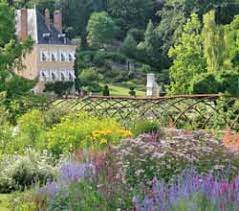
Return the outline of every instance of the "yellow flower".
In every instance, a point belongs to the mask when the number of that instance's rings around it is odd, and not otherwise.
[[[100,142],[102,144],[107,144],[108,142],[108,140],[106,139],[101,139]]]

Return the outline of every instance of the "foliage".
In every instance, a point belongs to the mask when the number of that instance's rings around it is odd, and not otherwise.
[[[203,38],[204,46],[204,55],[207,61],[207,68],[209,72],[218,71],[222,69],[224,64],[225,56],[225,48],[224,35],[223,28],[219,26],[216,25],[215,18],[215,11],[210,11],[209,13],[205,14],[203,19],[204,25],[202,34]]]
[[[87,25],[90,17],[93,12],[98,12],[102,11],[105,7],[105,1],[103,0],[54,0],[56,8],[59,9],[63,12],[63,18],[64,28],[68,35],[72,38],[76,37],[80,37],[81,39],[81,48],[83,49],[87,48]]]
[[[134,136],[136,136],[136,137],[142,134],[150,134],[159,132],[159,123],[153,121],[141,120],[142,121],[137,121],[133,127],[132,131],[133,131]]]
[[[29,147],[37,147],[37,145],[41,143],[40,140],[44,138],[43,135],[45,133],[46,127],[42,112],[38,110],[32,110],[19,118],[18,123],[18,128],[19,132],[17,134],[17,143],[18,150],[24,150],[24,148]]]
[[[188,21],[184,26],[182,35],[179,39],[179,43],[170,49],[169,54],[170,57],[174,58],[173,64],[170,68],[170,76],[171,82],[169,90],[171,94],[188,94],[192,92],[191,87],[191,79],[195,78],[201,73],[205,72],[205,62],[203,57],[202,46],[202,41],[201,37],[200,32],[201,25],[197,15],[193,13]]]
[[[106,147],[110,145],[114,145],[119,143],[120,139],[130,137],[131,133],[128,131],[123,129],[115,120],[103,118],[104,119],[100,119],[96,117],[92,117],[83,113],[79,113],[70,115],[62,119],[61,123],[58,124],[51,128],[47,133],[47,147],[56,157],[63,153],[73,152],[75,150],[79,148],[86,148],[101,149]]]
[[[78,82],[81,88],[82,89],[86,91],[93,92],[99,92],[103,89],[102,88],[99,83],[100,83],[101,79],[102,79],[102,75],[98,73],[96,69],[92,68],[88,68],[90,69],[85,69],[81,70],[80,74],[78,76]]]
[[[116,27],[114,22],[111,18],[106,12],[102,12],[98,13],[94,12],[91,16],[88,23],[87,30],[88,34],[87,39],[89,43],[90,46],[95,48],[98,47],[100,48],[105,46],[103,45],[106,44],[110,42],[114,38],[116,30]]]
[[[120,27],[122,36],[124,36],[129,29],[134,28],[139,28],[144,29],[145,25],[146,26],[149,19],[155,15],[153,13],[154,9],[154,5],[155,7],[154,1],[150,0],[149,1],[139,0],[131,0],[133,1],[121,0],[120,2],[116,0],[109,0],[108,3],[108,11],[110,15],[114,18],[118,26]]]
[[[138,197],[134,197],[135,205],[135,211],[152,210],[168,210],[172,211],[181,210],[190,210],[192,209],[196,211],[203,210],[235,210],[239,209],[237,200],[238,188],[238,176],[234,178],[231,182],[226,180],[219,180],[210,174],[202,176],[192,169],[184,171],[177,179],[174,183],[168,184],[163,181],[159,181],[155,178],[152,182],[152,186],[148,193],[142,200]]]
[[[161,45],[162,47],[162,41],[158,35],[157,31],[155,29],[151,20],[150,20],[147,26],[146,30],[144,34],[144,40],[138,44],[137,48],[140,52],[139,58],[137,58],[145,63],[143,64],[147,64],[156,69],[162,69],[168,66],[168,62],[163,53],[160,47]],[[154,47],[157,46],[158,48]]]
[[[171,181],[187,167],[194,166],[200,173],[211,172],[216,175],[222,176],[224,171],[229,178],[236,174],[239,164],[237,160],[239,155],[233,155],[224,148],[218,141],[201,131],[191,133],[173,129],[164,131],[164,135],[155,140],[154,136],[150,135],[143,135],[135,139],[130,139],[121,143],[119,147],[116,150],[116,157],[118,161],[119,167],[125,181],[134,187],[142,183],[148,185],[150,185],[146,182],[151,180],[155,177],[161,180]]]
[[[130,33],[128,33],[123,43],[122,47],[122,51],[127,57],[132,58],[137,58],[137,43],[134,38]]]
[[[71,82],[67,81],[69,82],[60,82],[48,83],[45,85],[45,89],[44,92],[53,92],[59,96],[61,97],[62,96],[65,94],[70,93],[73,87],[74,83],[75,82]]]
[[[49,180],[53,179],[55,172],[54,167],[51,166],[51,159],[45,154],[41,154],[34,151],[28,151],[25,155],[21,156],[15,155],[5,155],[0,161],[1,172],[0,173],[0,193],[6,193],[17,190],[23,190],[27,188],[36,183],[43,184]]]

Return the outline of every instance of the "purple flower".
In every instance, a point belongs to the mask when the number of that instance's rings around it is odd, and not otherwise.
[[[64,164],[60,169],[59,176],[59,181],[63,184],[69,184],[73,182],[76,182],[85,177],[88,176],[94,172],[94,166],[91,164],[84,164],[66,163],[68,164]]]
[[[88,163],[84,164],[70,163],[66,163],[59,168],[59,174],[56,180],[57,181],[48,182],[45,186],[40,189],[39,193],[41,194],[45,194],[50,197],[54,197],[57,194],[61,192],[65,192],[65,191],[69,185],[75,182],[77,182],[84,178],[93,174],[95,169],[93,165]]]
[[[177,208],[182,201],[186,202],[187,208],[192,210],[205,209],[204,205],[207,205],[216,210],[225,210],[233,208],[233,210],[239,210],[239,177],[235,178],[233,181],[229,182],[225,180],[218,180],[210,174],[205,176],[198,175],[196,171],[192,170],[185,170],[182,174],[175,182],[168,184],[158,181],[155,177],[153,180],[150,194],[146,195],[144,199],[140,201],[138,198],[134,202],[136,211],[152,211],[156,210],[161,211],[171,210],[173,208]],[[199,196],[203,200],[197,200]]]

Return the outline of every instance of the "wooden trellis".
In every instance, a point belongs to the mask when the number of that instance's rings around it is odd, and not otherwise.
[[[111,96],[107,97],[99,96],[88,96],[83,98],[77,97],[69,97],[66,99],[57,100],[54,104],[56,106],[60,106],[75,112],[81,111],[85,111],[92,115],[110,117],[118,119],[122,121],[128,122],[132,120],[149,119],[157,120],[166,126],[168,124],[172,124],[178,127],[186,124],[200,128],[211,128],[218,120],[223,127],[230,127],[233,129],[239,130],[239,108],[234,108],[239,99],[231,97],[227,97],[220,95],[181,95],[179,96],[150,98],[146,97],[116,97]]]

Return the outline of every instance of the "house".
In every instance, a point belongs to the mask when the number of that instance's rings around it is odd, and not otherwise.
[[[23,9],[17,10],[16,19],[16,33],[19,40],[22,41],[28,38],[30,35],[34,42],[33,50],[23,58],[23,64],[24,66],[22,70],[16,70],[17,74],[25,78],[32,80],[38,80],[37,84],[34,90],[37,94],[43,92],[46,83],[53,83],[57,81],[61,81],[63,82],[70,81],[74,81],[75,77],[74,65],[75,55],[76,46],[72,44],[71,40],[67,38],[66,34],[62,33],[62,13],[58,10],[54,11],[53,16],[53,22],[50,17],[51,17],[50,13],[48,9],[45,10],[45,14],[43,15],[35,8],[33,9]]]

